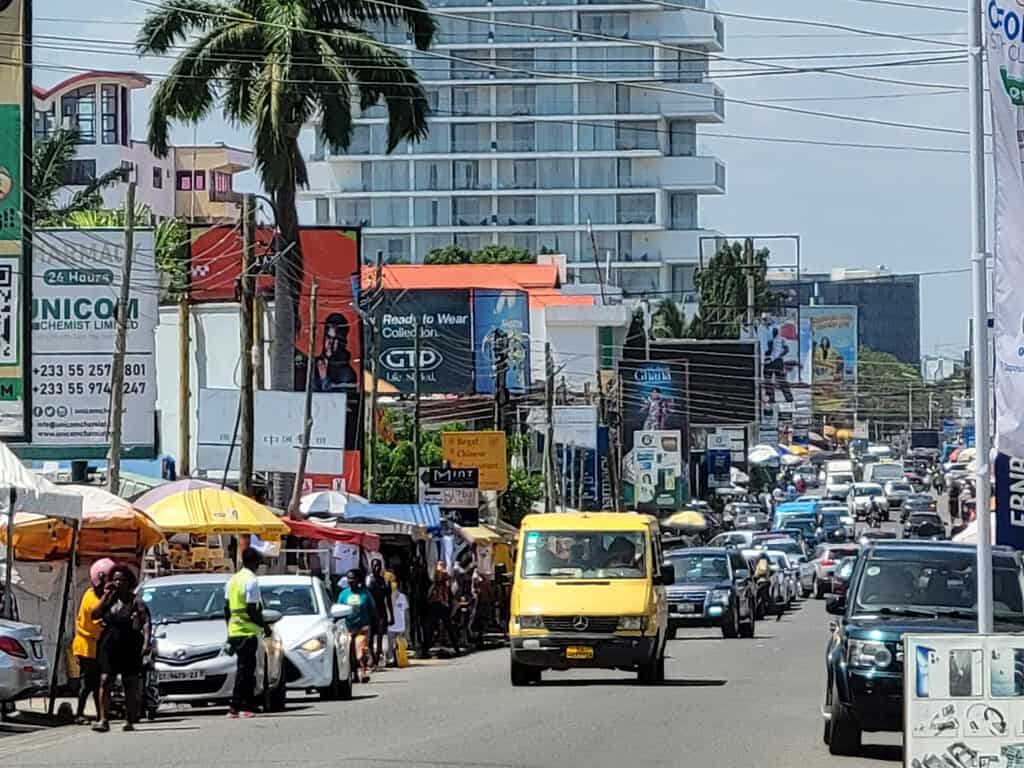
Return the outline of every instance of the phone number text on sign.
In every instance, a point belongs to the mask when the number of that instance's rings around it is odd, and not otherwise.
[[[86,440],[102,444],[108,440],[112,365],[109,355],[81,355],[68,362],[66,356],[34,354],[33,362],[33,439],[52,444],[76,445]],[[123,422],[123,441],[125,445],[152,445],[154,428],[151,416],[155,400],[155,373],[150,355],[144,355],[142,360],[130,360],[125,363],[123,388],[125,412]]]

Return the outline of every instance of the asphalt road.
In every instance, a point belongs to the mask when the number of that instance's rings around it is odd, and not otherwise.
[[[688,630],[670,645],[666,684],[650,687],[638,686],[633,675],[599,672],[547,673],[541,686],[513,690],[509,685],[507,650],[494,650],[431,666],[381,673],[367,686],[357,686],[357,701],[324,703],[311,699],[293,699],[287,712],[246,721],[227,721],[222,710],[181,710],[140,726],[135,733],[96,734],[83,727],[71,727],[0,739],[0,766],[39,767],[141,765],[153,768],[164,766],[272,767],[321,766],[343,762],[363,768],[420,767],[543,768],[568,765],[595,768],[756,765],[760,768],[815,768],[834,765],[877,766],[901,759],[898,734],[867,735],[864,758],[830,758],[823,743],[819,712],[824,686],[824,653],[828,621],[822,601],[807,600],[780,621],[759,622],[755,640],[723,640],[717,630]]]

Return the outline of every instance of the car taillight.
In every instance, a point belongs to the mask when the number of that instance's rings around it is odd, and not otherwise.
[[[821,560],[820,563],[823,566],[830,566],[835,565],[835,561],[831,559],[826,558]]]
[[[0,637],[0,651],[16,658],[24,659],[28,659],[28,653],[21,643],[13,638],[7,637]]]

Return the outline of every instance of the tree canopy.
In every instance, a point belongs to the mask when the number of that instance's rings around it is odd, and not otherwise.
[[[737,339],[747,308],[747,272],[745,248],[753,248],[750,240],[745,243],[737,241],[724,243],[704,268],[696,272],[695,283],[700,295],[700,310],[690,328],[691,336],[700,339]],[[776,311],[781,303],[781,298],[772,290],[767,278],[767,269],[770,253],[766,247],[753,253],[754,271],[754,309],[756,314],[766,311]]]
[[[450,245],[433,249],[426,254],[422,263],[429,265],[473,264],[492,264],[535,263],[535,258],[528,250],[506,245],[495,245],[491,244],[476,251],[472,251],[459,245]]]
[[[61,129],[46,138],[36,141],[33,148],[32,187],[35,206],[34,213],[36,222],[41,226],[66,226],[73,214],[98,211],[103,207],[102,189],[125,180],[125,172],[120,168],[110,170],[88,181],[82,189],[75,191],[64,204],[59,200],[61,191],[69,186],[72,163],[78,148],[77,131]]]

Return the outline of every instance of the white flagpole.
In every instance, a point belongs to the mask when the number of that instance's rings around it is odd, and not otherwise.
[[[976,440],[977,580],[978,606],[978,632],[985,633],[993,632],[992,566],[989,468],[990,464],[989,396],[988,313],[987,287],[986,208],[984,136],[984,84],[982,18],[982,0],[968,0],[969,18],[968,58],[969,64],[971,221],[971,233],[973,289],[973,355],[971,363],[973,378],[974,419]]]

